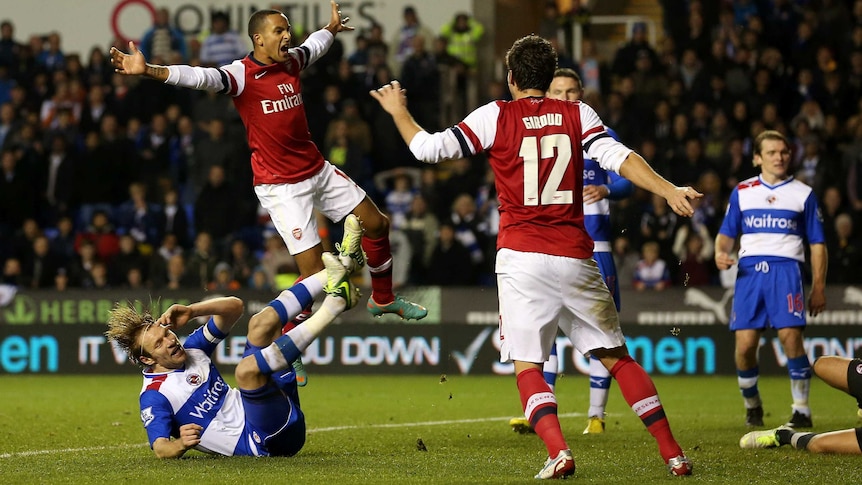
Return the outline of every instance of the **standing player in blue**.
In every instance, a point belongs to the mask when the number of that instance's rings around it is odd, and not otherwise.
[[[736,263],[730,255],[739,235],[739,263],[730,327],[735,333],[735,357],[739,386],[746,406],[746,426],[763,426],[763,408],[757,385],[759,373],[757,354],[760,336],[768,326],[776,330],[785,353],[791,382],[792,416],[786,426],[794,428],[812,427],[811,413],[808,402],[812,368],[803,345],[803,330],[806,324],[806,309],[801,268],[805,260],[805,242],[810,246],[812,285],[807,307],[809,315],[815,316],[824,310],[827,256],[822,222],[815,195],[810,187],[794,179],[788,171],[791,158],[790,144],[780,132],[768,130],[755,137],[753,164],[761,167],[761,175],[741,182],[732,192],[726,214],[715,243],[717,268],[724,270]]]
[[[613,297],[615,306],[619,313],[620,307],[619,285],[611,248],[610,201],[626,198],[633,192],[633,183],[614,172],[603,169],[598,162],[585,156],[584,161],[584,226],[594,242],[593,257],[598,264],[599,270]],[[603,433],[605,429],[604,415],[612,379],[608,370],[595,355],[589,357],[590,403],[588,413],[588,424],[582,434],[594,434]],[[571,101],[579,101],[583,94],[583,86],[579,75],[574,70],[566,68],[557,68],[546,97]],[[559,370],[556,344],[553,345],[549,360],[543,365],[543,374],[546,382],[553,391]],[[533,431],[526,417],[512,418],[509,423],[515,431],[524,432]],[[620,141],[612,129],[607,128],[607,132],[616,140]]]
[[[305,419],[300,407],[295,373],[290,365],[337,315],[356,304],[359,294],[349,281],[349,272],[334,254],[324,252],[322,259],[326,269],[284,291],[266,307],[250,318],[245,353],[235,371],[237,388],[229,387],[211,360],[212,352],[228,334],[243,312],[243,301],[234,297],[220,297],[187,305],[173,305],[157,319],[148,313],[140,313],[130,306],[118,305],[111,313],[106,336],[124,350],[133,362],[145,367],[140,398],[141,418],[154,454],[160,458],[178,458],[191,448],[204,452],[229,456],[293,456],[305,443]],[[282,335],[282,327],[313,301],[313,293],[321,291],[328,293],[319,309],[305,322]],[[193,331],[183,344],[174,332],[196,318],[207,316],[209,321]]]

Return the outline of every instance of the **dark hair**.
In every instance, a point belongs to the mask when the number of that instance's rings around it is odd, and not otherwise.
[[[543,92],[547,91],[553,78],[557,63],[557,53],[548,40],[535,35],[530,35],[516,40],[506,55],[506,63],[512,74],[512,79],[515,85],[521,90],[536,89]]]
[[[565,77],[570,78],[576,81],[579,87],[583,88],[583,84],[581,79],[578,73],[574,70],[570,68],[557,68],[554,73],[554,78],[559,77]]]
[[[266,20],[266,18],[272,15],[283,15],[283,13],[277,10],[269,9],[256,11],[249,19],[248,24],[248,36],[253,40],[254,35],[260,32]]]
[[[211,14],[211,22],[214,22],[213,23],[217,20],[221,20],[225,22],[225,23],[229,23],[229,16],[227,12],[219,10],[215,11]]]

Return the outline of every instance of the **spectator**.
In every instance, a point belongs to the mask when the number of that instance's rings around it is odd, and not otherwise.
[[[646,24],[642,23],[637,23],[632,26],[631,37],[625,45],[616,51],[612,64],[611,71],[614,76],[621,77],[630,74],[635,68],[637,58],[640,51],[644,51],[650,58],[653,66],[659,65],[657,53],[649,44],[647,39]]]
[[[862,275],[859,270],[862,264],[862,240],[855,232],[852,217],[847,214],[839,214],[834,221],[834,230],[837,236],[835,246],[829,248],[829,255],[828,272],[831,282],[838,284],[862,284]]]
[[[85,289],[94,290],[104,290],[111,289],[111,285],[108,276],[108,271],[106,263],[102,261],[97,261],[90,270],[87,282],[84,286]]]
[[[21,46],[15,41],[14,36],[15,25],[9,20],[3,20],[0,24],[0,65],[4,65],[11,68],[18,65],[18,60],[21,50]]]
[[[651,195],[651,211],[644,212],[641,221],[640,233],[643,241],[652,241],[659,245],[659,257],[666,261],[672,260],[673,256],[672,246],[678,220],[676,214],[668,208],[666,201],[663,198]]]
[[[666,261],[660,258],[660,249],[659,244],[653,241],[648,241],[642,246],[641,253],[641,257],[634,272],[633,288],[638,291],[650,290],[661,291],[667,288],[671,285],[671,281],[669,269]]]
[[[407,213],[410,209],[411,204],[418,191],[416,187],[420,181],[420,173],[418,169],[399,168],[378,173],[375,177],[375,186],[379,193],[384,195],[385,207],[391,221],[391,227],[401,229],[405,226]]]
[[[138,181],[129,185],[129,199],[118,207],[116,218],[118,233],[131,235],[136,244],[146,244],[150,250],[158,245],[162,236],[159,224],[160,209],[158,205],[147,201],[147,187]]]
[[[36,59],[37,63],[43,68],[50,72],[59,71],[65,69],[65,56],[61,47],[61,38],[59,32],[51,32],[43,41],[42,47],[37,54]]]
[[[230,266],[231,273],[235,279],[239,282],[241,286],[246,286],[253,276],[253,271],[257,265],[257,261],[249,251],[247,243],[241,239],[236,239],[231,242],[229,252],[226,261]]]
[[[128,233],[120,237],[120,251],[111,263],[108,274],[109,283],[113,286],[121,286],[128,283],[128,277],[130,270],[135,269],[139,271],[142,278],[144,277],[143,271],[147,266],[145,257],[141,253],[138,248],[138,244],[134,237]]]
[[[9,234],[20,228],[25,220],[36,216],[36,201],[31,174],[27,172],[26,167],[20,166],[18,158],[13,150],[5,149],[0,152],[0,228],[4,234]]]
[[[613,242],[613,253],[614,263],[617,269],[617,278],[622,288],[630,288],[634,280],[635,273],[639,259],[638,253],[631,248],[630,242],[629,238],[624,235],[620,235],[615,238]]]
[[[2,278],[0,278],[0,283],[6,285],[10,285],[18,287],[23,287],[25,283],[20,260],[10,256],[3,264],[3,269]]]
[[[266,272],[262,267],[258,266],[254,270],[251,277],[247,283],[248,289],[264,292],[272,292],[273,288],[268,279]]]
[[[237,207],[237,195],[232,184],[226,180],[225,169],[219,165],[211,166],[207,183],[203,188],[195,203],[194,216],[195,228],[198,233],[207,232],[216,241],[220,243],[241,226],[238,218],[240,211]]]
[[[76,247],[76,255],[71,262],[67,264],[67,274],[70,280],[70,285],[76,287],[85,287],[92,286],[90,272],[95,264],[98,260],[95,243],[87,239],[83,239]]]
[[[235,291],[241,287],[240,283],[234,278],[234,274],[230,264],[226,262],[220,262],[215,267],[213,271],[214,275],[213,280],[207,284],[207,291],[230,292]]]
[[[188,216],[185,207],[179,203],[179,194],[175,189],[171,188],[165,192],[163,202],[159,208],[159,212],[156,215],[159,238],[162,240],[168,235],[173,235],[178,246],[182,248],[188,247],[189,235],[190,230]]]
[[[403,22],[389,44],[394,47],[392,50],[392,58],[389,64],[397,70],[410,57],[415,53],[420,46],[423,52],[430,52],[431,41],[434,37],[433,32],[426,26],[421,23],[417,13],[415,7],[409,5],[404,7],[402,15]]]
[[[244,39],[235,31],[229,28],[230,19],[227,13],[223,11],[214,11],[211,16],[211,31],[201,44],[200,61],[203,65],[216,67],[228,64],[247,55],[250,50]]]
[[[72,180],[76,171],[76,163],[68,148],[66,139],[61,136],[54,136],[50,144],[51,148],[40,171],[40,192],[42,196],[43,211],[45,220],[51,224],[55,224],[59,217],[70,214],[74,186],[68,182]]]
[[[455,230],[451,223],[445,222],[440,225],[439,236],[431,255],[428,267],[429,270],[427,276],[429,284],[444,286],[463,286],[475,283],[475,279],[470,251],[461,244],[456,237]]]
[[[371,187],[368,181],[370,177],[366,168],[366,158],[360,146],[349,137],[349,128],[348,121],[343,117],[334,120],[329,124],[324,142],[322,146],[324,157],[355,181],[368,192]]]
[[[41,235],[34,238],[32,251],[29,256],[22,261],[22,286],[34,289],[39,289],[50,288],[54,286],[54,277],[60,267],[59,258],[50,251],[50,243],[47,237]]]
[[[75,229],[74,224],[70,216],[63,216],[58,220],[55,234],[50,238],[51,252],[58,257],[62,266],[66,266],[70,262],[75,259],[77,255],[75,251]]]
[[[713,283],[713,263],[714,249],[713,236],[706,226],[697,222],[692,219],[689,224],[685,224],[679,227],[675,236],[674,247],[674,253],[679,261],[677,272],[674,283],[685,287],[709,285]]]
[[[192,287],[205,289],[208,283],[214,279],[214,270],[218,260],[213,243],[212,238],[210,234],[202,231],[198,233],[196,238],[184,272],[188,272],[188,281]],[[171,275],[170,260],[169,262],[169,276]]]
[[[410,209],[405,215],[405,224],[403,230],[410,243],[412,250],[409,281],[414,284],[427,284],[427,273],[439,230],[439,222],[431,211],[425,198],[420,194],[416,194],[412,199]]]
[[[261,266],[267,276],[267,280],[272,287],[277,288],[282,287],[276,282],[278,274],[298,274],[298,268],[294,259],[290,254],[285,245],[282,238],[278,234],[274,232],[265,239],[265,249],[261,259]]]
[[[166,277],[161,287],[165,289],[174,290],[186,288],[201,288],[196,282],[194,276],[186,270],[185,257],[181,254],[177,254],[172,256],[167,262]]]
[[[462,62],[470,69],[476,69],[478,62],[478,44],[484,33],[484,26],[466,13],[457,13],[452,21],[441,28],[440,36],[446,40],[448,53]]]
[[[100,210],[93,213],[92,218],[88,227],[77,235],[76,242],[76,249],[80,248],[82,241],[87,240],[91,242],[95,245],[97,256],[103,260],[111,260],[119,251],[119,239],[109,218],[107,213]]]
[[[413,46],[409,55],[404,59],[400,80],[407,91],[410,104],[416,120],[419,124],[427,129],[438,129],[441,98],[440,87],[440,72],[433,54],[426,47],[426,37],[422,35],[417,35],[412,38]]]
[[[182,32],[170,25],[168,8],[162,7],[157,10],[152,27],[145,32],[141,40],[139,48],[147,59],[156,64],[166,64],[178,57],[178,62],[186,62],[188,58],[188,49]]]

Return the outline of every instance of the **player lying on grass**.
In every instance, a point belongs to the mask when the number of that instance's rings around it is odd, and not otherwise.
[[[769,448],[790,445],[797,449],[817,453],[862,454],[862,427],[822,433],[811,433],[799,432],[789,427],[784,426],[771,430],[749,432],[740,439],[740,448]],[[857,399],[857,404],[862,410],[862,359],[852,359],[834,356],[824,356],[815,361],[813,370],[815,374],[832,387],[844,391]]]
[[[284,291],[266,307],[250,318],[245,352],[235,371],[237,388],[229,387],[211,360],[212,352],[228,334],[243,312],[243,301],[235,297],[220,297],[187,305],[173,305],[157,318],[146,312],[140,313],[128,305],[118,305],[110,314],[106,336],[125,351],[133,362],[145,367],[140,397],[141,417],[154,453],[160,458],[178,458],[191,448],[204,452],[224,455],[277,456],[293,456],[305,443],[305,421],[299,403],[295,373],[290,365],[336,316],[355,305],[360,295],[349,281],[349,272],[334,254],[324,253],[322,257],[326,269]],[[320,307],[307,321],[282,335],[282,327],[313,301],[312,294],[322,289],[327,294]],[[209,316],[208,322],[193,331],[183,344],[174,331],[200,316]]]

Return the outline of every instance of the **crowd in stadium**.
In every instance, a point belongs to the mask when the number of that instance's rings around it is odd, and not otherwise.
[[[24,43],[10,18],[0,29],[0,283],[29,288],[269,289],[284,286],[278,276],[296,273],[295,263],[254,197],[244,130],[229,96],[189,90],[115,74],[101,45],[84,54],[63,51],[62,32],[28,33]],[[635,25],[630,37],[609,59],[600,58],[588,28],[579,61],[567,54],[569,23],[581,18],[580,13],[559,12],[552,1],[534,31],[554,39],[561,67],[573,67],[582,76],[586,100],[627,145],[639,152],[661,174],[677,185],[691,185],[704,194],[692,219],[677,218],[662,200],[640,191],[613,206],[614,252],[621,285],[629,288],[640,270],[659,261],[668,269],[659,283],[637,286],[648,292],[675,285],[718,285],[727,281],[713,263],[713,243],[731,188],[758,173],[751,163],[752,138],[765,129],[776,129],[792,139],[795,176],[815,189],[822,209],[829,253],[829,283],[860,283],[862,204],[862,0],[737,0],[733,1],[663,0],[666,21],[659,45],[649,45],[643,25]],[[420,8],[405,8],[403,25],[380,25],[355,33],[355,49],[349,52],[339,38],[327,55],[303,72],[303,100],[312,136],[326,158],[356,180],[391,218],[395,285],[493,285],[493,261],[497,222],[494,181],[482,156],[425,166],[413,158],[387,115],[366,93],[397,78],[407,90],[410,106],[421,126],[434,131],[459,120],[441,117],[443,73],[455,73],[453,88],[467,101],[470,82],[476,80],[477,44],[485,41],[482,24],[462,13],[445,26],[423,25]],[[139,46],[150,62],[161,64],[221,65],[248,53],[244,33],[231,31],[225,15],[215,14],[209,34],[187,39],[171,23],[170,11],[162,9]],[[478,104],[507,95],[503,75],[479,89]],[[328,224],[331,240],[340,240],[338,224]],[[307,32],[296,31],[296,45]],[[477,106],[464,106],[462,115]]]

